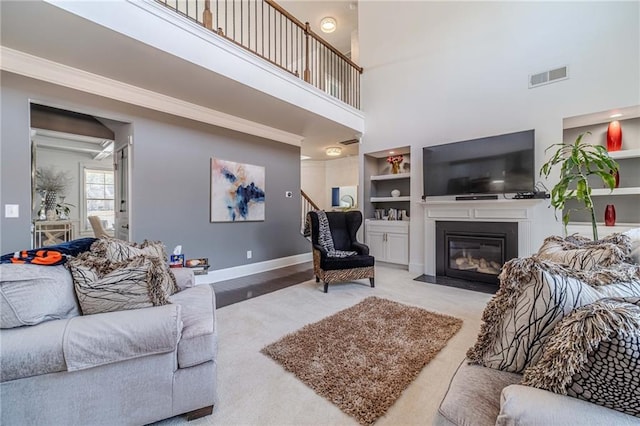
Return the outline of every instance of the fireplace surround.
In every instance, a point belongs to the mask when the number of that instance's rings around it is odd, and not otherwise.
[[[518,256],[518,224],[511,222],[440,221],[436,221],[436,276],[444,276],[454,278],[498,284],[498,275],[505,262]]]

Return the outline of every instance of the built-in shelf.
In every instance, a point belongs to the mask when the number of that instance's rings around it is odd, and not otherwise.
[[[621,233],[636,228],[640,227],[640,223],[619,223],[613,226],[607,226],[603,222],[597,223],[598,233],[599,238],[600,238],[613,233]],[[592,238],[592,227],[591,223],[585,222],[572,222],[567,227],[567,235],[577,234],[576,233],[587,237]]]
[[[395,174],[375,175],[370,177],[370,180],[374,181],[391,180],[410,178],[410,173],[397,173],[399,174]]]
[[[631,149],[627,150],[622,150],[609,152],[609,156],[614,160],[631,158],[640,158],[640,149]]]
[[[628,195],[636,195],[640,194],[640,187],[631,187],[629,188],[614,188],[612,192],[611,190],[606,188],[598,189],[592,189],[591,196],[605,196]]]
[[[373,203],[378,202],[393,202],[408,201],[412,200],[410,196],[401,196],[397,197],[371,197],[369,201]]]

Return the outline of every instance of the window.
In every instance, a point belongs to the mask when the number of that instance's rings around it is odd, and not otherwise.
[[[88,220],[88,216],[99,216],[106,231],[114,229],[115,214],[114,213],[114,172],[111,170],[103,170],[84,168],[84,192],[85,216],[83,222],[85,231],[91,231],[92,229]]]

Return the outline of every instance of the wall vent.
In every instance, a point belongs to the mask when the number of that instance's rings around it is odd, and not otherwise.
[[[348,140],[340,142],[339,143],[343,145],[349,145],[354,144],[359,142],[359,139],[350,139],[352,140]]]
[[[569,78],[568,73],[568,66],[564,66],[559,68],[558,68],[531,75],[529,77],[529,88],[532,88],[547,84],[553,83],[559,81],[564,80]]]

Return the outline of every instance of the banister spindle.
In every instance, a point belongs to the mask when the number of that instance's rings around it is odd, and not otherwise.
[[[307,82],[310,82],[309,55],[309,39],[310,35],[309,34],[310,26],[309,22],[305,22],[305,42],[306,46],[305,59],[304,80]]]

